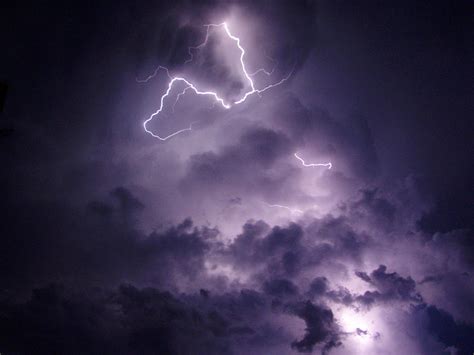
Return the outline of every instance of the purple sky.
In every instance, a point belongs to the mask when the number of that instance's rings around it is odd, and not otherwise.
[[[285,1],[148,1],[136,3],[103,0],[96,2],[10,4],[1,22],[0,79],[8,88],[0,118],[1,195],[0,250],[0,354],[301,354],[471,354],[474,350],[474,281],[472,127],[473,6],[471,2]],[[225,109],[210,96],[196,95],[183,82],[172,85],[161,112],[146,124],[149,131],[162,137],[193,126],[163,142],[144,131],[143,122],[156,112],[172,77],[183,77],[203,91],[213,91],[232,107]],[[209,28],[207,45],[188,51],[205,40],[207,24],[224,22],[245,50],[243,71],[239,48],[222,26]],[[252,88],[246,75],[262,68],[269,72],[250,76],[257,90],[286,79],[280,84],[235,105]],[[307,163],[331,163],[333,167],[303,165],[295,153]],[[143,83],[160,66],[167,67]]]

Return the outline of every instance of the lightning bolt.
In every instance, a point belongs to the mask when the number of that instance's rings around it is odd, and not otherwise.
[[[332,167],[332,163],[331,162],[325,163],[306,163],[303,158],[302,158],[296,153],[294,153],[295,158],[299,160],[301,162],[304,167],[319,167],[321,166],[326,167],[329,169],[333,168]]]
[[[301,210],[296,208],[292,208],[284,205],[276,204],[271,204],[265,203],[268,207],[275,208],[280,208],[285,209],[291,212],[292,213],[296,213],[301,214],[305,213]]]
[[[213,98],[216,104],[220,104],[225,109],[230,109],[232,106],[241,104],[250,96],[254,94],[260,95],[262,93],[283,83],[291,77],[293,70],[286,76],[276,83],[270,84],[260,89],[256,88],[255,84],[251,77],[261,72],[269,76],[274,71],[269,72],[263,69],[259,69],[253,73],[249,73],[245,64],[244,58],[246,52],[240,43],[240,39],[231,33],[227,24],[224,22],[219,24],[209,24],[205,25],[206,29],[206,35],[204,41],[196,47],[189,47],[188,50],[190,57],[185,63],[186,64],[190,62],[194,59],[193,50],[198,50],[204,47],[208,41],[211,28],[222,27],[229,38],[233,40],[240,51],[240,62],[243,73],[249,84],[250,88],[239,100],[232,102],[227,102],[215,92],[211,91],[202,91],[194,84],[183,77],[175,76],[171,76],[169,71],[166,67],[160,66],[148,77],[137,82],[142,83],[146,83],[157,75],[160,70],[165,71],[170,81],[169,82],[166,92],[160,97],[160,107],[143,122],[143,127],[145,131],[154,137],[162,141],[165,141],[183,132],[192,130],[192,124],[187,128],[179,130],[166,136],[162,136],[151,131],[147,127],[149,122],[162,113],[165,105],[165,100],[169,97],[175,83],[184,83],[186,88],[177,95],[173,108],[182,96],[189,90],[193,91],[196,95],[209,96]]]

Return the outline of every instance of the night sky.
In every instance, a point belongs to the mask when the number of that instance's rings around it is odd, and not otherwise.
[[[0,11],[0,355],[29,354],[285,355],[290,354],[472,354],[474,350],[474,3],[470,1],[299,1],[269,0],[235,1],[214,0],[76,1],[7,1]]]

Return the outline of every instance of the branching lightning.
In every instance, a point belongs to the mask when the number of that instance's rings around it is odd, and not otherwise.
[[[166,136],[162,136],[151,131],[147,128],[147,124],[163,111],[165,104],[165,100],[169,97],[175,83],[184,83],[186,88],[177,95],[173,108],[182,96],[189,90],[193,91],[197,95],[209,96],[213,98],[217,104],[219,104],[225,109],[229,109],[233,106],[243,103],[250,96],[254,94],[259,95],[264,92],[283,83],[291,77],[292,70],[288,75],[277,82],[266,86],[260,89],[256,88],[252,77],[258,73],[262,72],[268,76],[272,74],[273,70],[270,72],[264,69],[259,69],[252,73],[248,73],[244,58],[246,53],[240,42],[240,38],[236,37],[231,33],[227,24],[225,22],[218,24],[209,24],[204,26],[207,28],[204,41],[196,47],[189,47],[188,50],[190,57],[185,63],[189,63],[194,59],[193,50],[198,50],[204,47],[208,41],[211,28],[220,27],[224,28],[225,32],[229,38],[235,42],[240,52],[240,64],[245,77],[249,84],[250,88],[241,98],[233,102],[227,102],[215,92],[211,91],[200,91],[197,86],[183,77],[175,76],[171,76],[169,71],[166,67],[160,66],[148,77],[136,82],[144,83],[155,77],[160,70],[164,70],[170,80],[166,92],[161,96],[159,109],[151,114],[143,123],[144,130],[154,137],[162,141],[165,141],[183,132],[192,130],[192,124],[187,128],[179,130]]]
[[[168,68],[161,66],[157,67],[153,73],[144,79],[136,81],[140,83],[145,83],[157,76],[160,71],[165,72],[169,80],[167,89],[160,99],[160,103],[159,108],[146,119],[143,123],[144,130],[152,136],[162,141],[166,141],[171,138],[187,131],[191,131],[194,122],[188,127],[174,132],[166,136],[161,135],[153,132],[147,128],[147,124],[156,117],[163,113],[166,102],[170,97],[175,84],[184,84],[184,88],[176,94],[171,110],[174,112],[175,107],[179,101],[188,91],[192,91],[197,95],[207,96],[213,98],[213,106],[219,104],[222,108],[227,110],[246,101],[247,98],[254,94],[259,95],[268,90],[282,84],[289,79],[293,72],[293,70],[286,76],[279,81],[261,88],[257,88],[252,78],[258,74],[263,74],[269,77],[275,72],[276,65],[269,71],[263,68],[258,69],[253,72],[249,72],[245,63],[245,57],[246,51],[242,46],[239,38],[231,33],[227,24],[225,22],[218,24],[211,24],[205,25],[206,29],[206,33],[204,41],[197,46],[188,48],[189,57],[185,62],[186,65],[194,60],[194,51],[200,50],[207,45],[209,39],[211,28],[217,28],[222,27],[229,38],[234,41],[240,52],[240,65],[243,73],[249,86],[249,90],[242,95],[238,100],[228,102],[216,92],[212,91],[201,91],[198,86],[182,76],[172,76]],[[332,168],[331,162],[325,163],[307,163],[296,153],[294,153],[295,158],[299,160],[303,167],[323,167]],[[286,210],[293,214],[304,214],[303,210],[279,204],[271,204],[265,203],[265,205],[271,208],[277,208]]]
[[[331,162],[325,163],[306,163],[303,158],[302,158],[296,153],[294,153],[295,158],[299,160],[301,162],[304,167],[319,167],[321,166],[326,167],[329,169],[333,168],[332,167],[332,163]]]

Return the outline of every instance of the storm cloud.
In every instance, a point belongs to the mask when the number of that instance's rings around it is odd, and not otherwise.
[[[148,1],[133,4],[103,0],[91,7],[78,2],[62,4],[54,2],[7,5],[0,33],[4,50],[0,58],[0,78],[8,90],[0,114],[0,148],[0,352],[4,354],[300,354],[471,354],[474,350],[474,269],[472,221],[472,160],[470,75],[472,4],[465,2],[431,4],[315,1]],[[257,88],[280,83],[263,92],[252,94],[241,104],[224,109],[211,98],[173,87],[161,113],[150,121],[150,131],[165,135],[190,127],[164,142],[143,131],[143,122],[159,108],[171,76],[181,75],[233,103],[249,89],[237,45],[217,24],[225,21],[245,50],[245,64]]]

